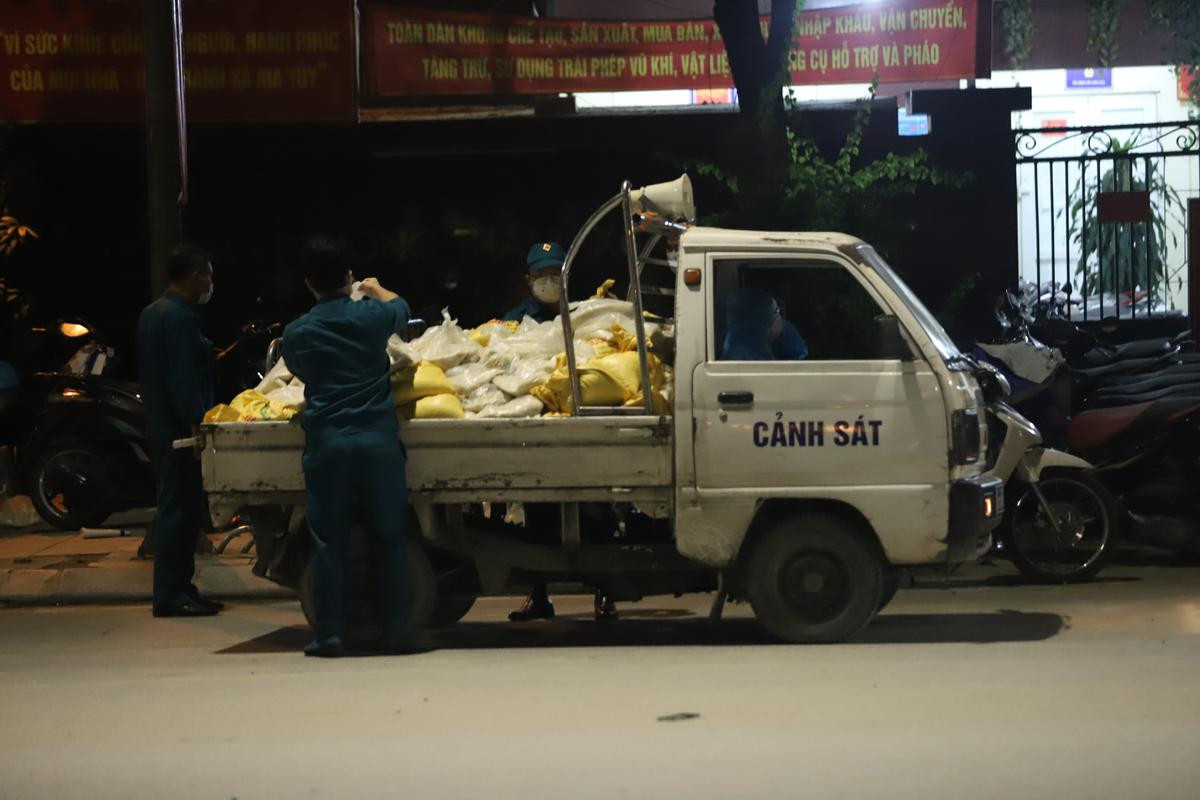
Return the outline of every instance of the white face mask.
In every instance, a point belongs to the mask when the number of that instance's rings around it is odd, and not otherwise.
[[[558,276],[544,276],[535,280],[532,285],[532,292],[535,298],[539,301],[546,304],[551,304],[558,303],[561,297],[561,278]]]
[[[198,299],[198,305],[205,305],[209,303],[213,296],[215,284],[210,284],[209,289],[202,295]]]
[[[784,332],[784,320],[780,315],[776,314],[769,327],[768,332],[769,339],[773,341],[778,338]]]

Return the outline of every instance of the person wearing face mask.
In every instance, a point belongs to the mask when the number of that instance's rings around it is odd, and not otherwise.
[[[764,290],[753,288],[744,288],[731,293],[726,300],[727,330],[721,353],[721,360],[749,361],[802,360],[808,357],[807,345],[795,326],[783,317],[774,298]]]
[[[195,246],[180,246],[171,253],[166,264],[169,287],[165,294],[144,309],[138,321],[137,342],[140,388],[145,410],[147,435],[157,484],[157,507],[154,525],[153,615],[157,617],[202,616],[217,614],[223,604],[201,597],[192,581],[195,569],[194,554],[204,511],[204,498],[199,461],[190,450],[174,451],[172,441],[192,435],[213,403],[212,347],[201,331],[198,309],[213,297],[213,269],[210,253]]]
[[[504,315],[503,320],[520,322],[527,316],[540,323],[554,320],[559,315],[562,289],[561,272],[566,253],[558,242],[537,242],[530,247],[526,260],[528,272],[526,280],[530,290],[530,297]],[[554,618],[555,611],[545,583],[536,583],[520,608],[510,613],[509,621],[520,622]],[[524,507],[527,528],[540,537],[557,538],[560,525],[559,508],[553,504],[527,503]],[[586,504],[582,510],[586,522],[598,530],[612,529],[609,518],[612,512],[603,504]],[[611,621],[618,619],[618,612],[612,599],[605,592],[597,590],[595,597],[595,616],[598,621]]]
[[[528,272],[526,279],[531,295],[503,316],[502,320],[520,322],[527,316],[540,323],[554,320],[559,315],[562,286],[561,271],[565,258],[565,252],[558,242],[539,242],[532,245],[527,253],[526,264]]]

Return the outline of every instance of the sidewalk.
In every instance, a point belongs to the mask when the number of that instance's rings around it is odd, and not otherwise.
[[[153,560],[137,558],[137,551],[145,531],[148,517],[143,513],[115,517],[106,527],[129,529],[130,535],[114,538],[85,539],[79,532],[60,532],[44,528],[18,529],[0,528],[0,604],[62,604],[96,602],[150,602],[152,595]],[[253,553],[243,555],[239,552],[250,541],[248,532],[230,542],[224,554],[197,555],[195,583],[203,594],[219,598],[284,598],[294,596],[292,592],[252,574]],[[219,545],[224,534],[214,534],[209,537],[214,547]]]

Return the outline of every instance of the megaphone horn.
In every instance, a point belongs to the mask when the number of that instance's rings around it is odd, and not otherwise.
[[[638,213],[652,212],[670,220],[683,219],[694,223],[696,212],[690,179],[686,173],[673,181],[650,185],[631,190],[630,196],[634,210]]]

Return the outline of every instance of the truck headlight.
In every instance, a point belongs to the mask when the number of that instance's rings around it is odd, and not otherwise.
[[[959,465],[972,464],[977,462],[980,456],[981,436],[978,412],[975,408],[954,410],[951,419],[951,458],[953,463]]]

